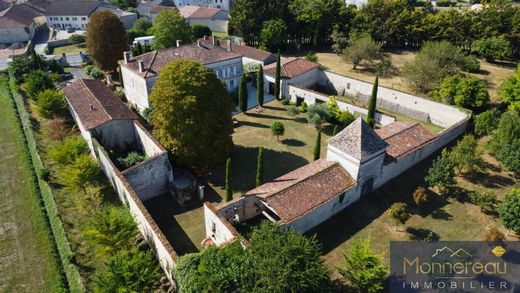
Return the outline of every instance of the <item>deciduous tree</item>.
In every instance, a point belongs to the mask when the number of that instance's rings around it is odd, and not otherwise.
[[[504,80],[499,89],[499,93],[502,100],[508,104],[510,108],[515,110],[520,111],[520,65],[518,65],[516,71],[510,76],[505,80]]]
[[[364,61],[369,65],[375,60],[381,59],[381,45],[373,41],[369,35],[365,35],[353,34],[349,40],[349,44],[343,51],[343,55],[345,60],[351,62],[353,65],[353,70]]]
[[[488,61],[493,62],[498,59],[503,59],[509,57],[511,54],[511,50],[509,46],[509,42],[502,36],[497,37],[484,38],[474,41],[472,45],[472,52],[482,57]]]
[[[480,154],[477,149],[478,143],[472,135],[466,135],[457,144],[453,149],[451,153],[454,162],[459,172],[472,172],[476,170],[477,166],[480,161]]]
[[[453,159],[446,149],[443,149],[441,156],[437,157],[434,161],[425,178],[426,181],[430,187],[438,187],[442,193],[446,192],[448,188],[455,184],[455,172]]]
[[[484,112],[476,116],[475,121],[475,134],[480,137],[488,135],[492,133],[498,126],[500,119],[500,112],[495,108]]]
[[[397,225],[400,224],[405,224],[407,220],[411,217],[410,213],[408,212],[407,205],[404,203],[393,203],[388,210],[389,215],[391,218],[396,224],[396,231],[397,229]]]
[[[516,232],[520,232],[520,189],[513,189],[507,194],[506,194],[505,198],[501,204],[499,208],[499,212],[500,218],[507,229],[512,230]]]
[[[260,33],[261,43],[261,47],[269,51],[275,51],[280,49],[283,45],[287,38],[287,28],[283,20],[279,19],[274,19],[265,22],[262,29]]]
[[[271,126],[271,134],[277,137],[277,141],[279,141],[279,136],[283,136],[285,132],[285,128],[282,122],[278,121],[275,121]]]
[[[152,31],[155,38],[153,45],[156,49],[168,48],[176,46],[176,41],[179,40],[184,44],[190,43],[192,40],[192,29],[185,19],[181,16],[177,10],[173,10],[162,10],[157,16]]]

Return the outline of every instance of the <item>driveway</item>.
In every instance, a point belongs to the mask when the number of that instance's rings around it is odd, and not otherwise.
[[[78,79],[91,79],[91,77],[90,77],[84,72],[82,67],[70,67],[70,73],[75,77],[69,82],[72,82]]]
[[[45,27],[37,31],[33,38],[33,43],[36,53],[40,54],[44,54],[44,50],[46,46],[49,39],[49,31],[48,27],[45,26]]]

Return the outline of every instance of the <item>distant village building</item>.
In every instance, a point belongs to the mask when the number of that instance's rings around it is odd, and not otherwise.
[[[187,21],[191,26],[196,25],[204,25],[210,28],[212,32],[221,32],[228,33],[228,13],[222,9],[197,6],[182,6],[178,8],[179,12]]]
[[[227,11],[229,11],[232,5],[232,0],[174,0],[177,7],[194,6],[198,6],[214,8],[221,9]]]
[[[43,12],[27,4],[17,4],[15,5],[6,5],[2,11],[0,11],[0,44],[24,43],[32,40],[37,28],[43,24],[42,17],[43,19]]]
[[[116,7],[114,7],[110,5],[105,5],[107,6],[101,6],[95,11],[102,11],[104,10],[109,11],[116,15],[123,24],[125,29],[130,29],[135,21],[139,18],[138,17],[137,13],[122,10]]]
[[[45,13],[47,25],[50,28],[58,30],[77,29],[82,30],[86,30],[90,15],[98,8],[100,2],[92,0],[56,0],[51,2],[42,3]]]
[[[153,22],[155,21],[155,18],[160,11],[167,9],[176,9],[174,0],[152,0],[148,1],[140,1],[136,9],[140,17],[146,18]]]
[[[280,77],[281,81],[281,92],[280,90],[281,97],[276,97],[279,98],[284,97],[289,98],[289,89],[288,84],[296,84],[305,87],[313,85],[316,81],[320,64],[300,58],[285,58],[281,60],[281,73]],[[265,91],[271,95],[274,95],[274,90],[276,70],[276,63],[272,63],[264,68],[265,78],[267,82],[265,84]]]
[[[229,40],[220,40],[214,37],[205,37],[198,40],[206,46],[219,46],[224,49],[229,50],[242,56],[243,67],[245,67],[251,64],[258,66],[259,65],[268,65],[276,62],[276,55],[270,52],[265,51],[260,49],[248,46],[234,43]]]

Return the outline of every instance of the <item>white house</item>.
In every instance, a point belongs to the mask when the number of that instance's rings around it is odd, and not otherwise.
[[[43,13],[40,11],[26,4],[19,4],[17,5],[11,5],[0,12],[0,44],[25,43],[32,39],[37,28],[41,23],[37,20],[42,17]]]
[[[289,98],[289,84],[293,84],[305,87],[311,86],[316,82],[319,72],[320,64],[300,58],[285,58],[281,60],[280,93],[281,97]],[[265,92],[271,95],[274,95],[274,91],[276,68],[276,63],[273,63],[264,67],[264,73],[266,81],[265,85]]]
[[[214,8],[223,9],[221,10],[229,11],[232,5],[232,0],[173,0],[175,1],[175,5],[180,8],[182,7],[189,6],[198,6]]]
[[[101,8],[101,6],[96,9],[96,11],[101,10],[106,10],[111,12],[117,16],[121,21],[126,29],[130,29],[135,21],[139,18],[138,17],[137,13],[125,11],[113,6],[109,5],[103,5]]]
[[[86,29],[90,15],[97,9],[100,2],[92,0],[56,0],[44,6],[46,19],[48,27],[57,30],[77,29],[84,30]]]
[[[125,93],[128,101],[136,106],[141,110],[148,108],[150,106],[148,98],[152,90],[158,75],[163,67],[172,61],[181,59],[197,61],[214,71],[217,77],[225,83],[229,92],[235,92],[238,88],[240,77],[243,71],[242,60],[242,56],[233,52],[217,46],[206,46],[198,42],[195,44],[180,46],[174,48],[162,49],[150,52],[134,57],[130,57],[128,52],[125,52],[124,59],[119,61],[121,67]]]
[[[228,32],[228,13],[222,9],[197,6],[182,6],[178,8],[179,12],[187,21],[191,26],[196,25],[203,25],[207,26],[214,32]]]
[[[219,40],[213,36],[211,37],[206,37],[199,39],[200,42],[208,46],[218,46],[236,53],[243,56],[243,60],[242,58],[244,68],[251,65],[256,66],[260,65],[264,66],[276,62],[276,55],[272,53],[256,48],[244,45],[234,43],[230,40]]]

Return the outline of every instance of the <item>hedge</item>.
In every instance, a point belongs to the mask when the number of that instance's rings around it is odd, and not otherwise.
[[[24,97],[20,94],[18,86],[13,78],[10,78],[10,96],[16,108],[19,119],[23,129],[24,137],[24,143],[30,156],[33,175],[33,179],[39,184],[35,184],[46,216],[47,224],[52,232],[54,241],[53,248],[56,254],[57,261],[60,265],[62,276],[65,275],[67,281],[63,280],[64,287],[64,291],[77,292],[84,292],[84,286],[78,268],[74,263],[74,255],[62,223],[52,190],[46,181],[41,177],[45,169],[41,158],[38,152],[38,148],[32,126],[31,117],[24,104]]]

